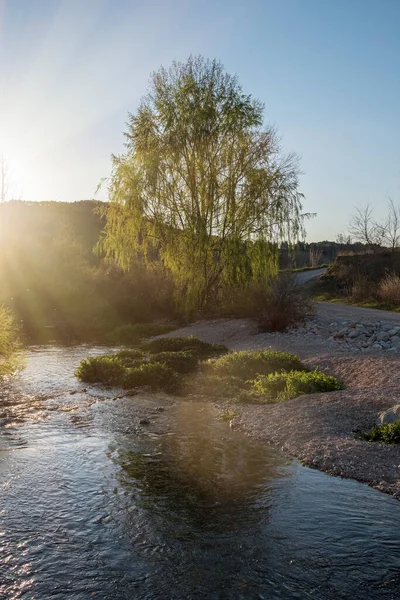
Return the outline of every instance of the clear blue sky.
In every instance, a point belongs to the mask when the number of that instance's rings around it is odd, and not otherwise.
[[[400,0],[53,0],[0,0],[0,150],[8,159],[12,172],[14,192],[23,199],[34,200],[46,199],[73,200],[92,197],[100,178],[110,173],[110,152],[119,153],[123,147],[123,133],[128,111],[134,111],[146,87],[150,71],[197,53],[220,59],[229,72],[237,73],[245,91],[264,101],[266,121],[277,126],[286,151],[296,151],[301,157],[301,190],[306,196],[305,209],[319,214],[308,226],[308,240],[332,239],[345,228],[353,207],[368,202],[376,206],[376,215],[383,210],[388,195],[400,203]]]

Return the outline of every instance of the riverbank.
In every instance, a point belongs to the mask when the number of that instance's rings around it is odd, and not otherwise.
[[[265,443],[272,445],[299,459],[305,464],[330,474],[358,480],[400,499],[400,446],[372,443],[357,439],[354,431],[371,429],[381,412],[398,403],[400,396],[400,355],[372,352],[367,355],[356,346],[347,346],[331,336],[331,315],[318,314],[309,327],[287,334],[258,334],[255,323],[250,320],[226,319],[196,323],[173,332],[170,336],[195,335],[207,342],[221,343],[234,350],[271,348],[296,353],[312,368],[319,366],[325,373],[334,375],[344,381],[346,389],[341,391],[309,395],[275,405],[246,405],[236,404],[232,407],[237,414],[233,426]],[[336,328],[342,325],[340,320],[334,324]]]

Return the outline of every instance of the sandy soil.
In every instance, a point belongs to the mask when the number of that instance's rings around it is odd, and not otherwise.
[[[333,311],[328,303],[319,303],[316,321],[318,325],[317,333],[258,334],[256,324],[249,319],[224,319],[196,323],[168,335],[195,335],[208,342],[222,343],[231,349],[252,349],[271,348],[293,352],[301,356],[310,367],[319,366],[324,372],[338,376],[346,383],[346,389],[339,392],[309,395],[276,405],[235,405],[235,410],[238,414],[233,425],[262,441],[279,448],[309,465],[331,474],[366,482],[376,488],[400,499],[400,447],[368,442],[357,439],[354,431],[370,429],[381,412],[400,402],[400,355],[364,355],[357,351],[343,353],[337,341],[329,339],[328,326],[331,319],[371,319],[370,310],[364,315],[365,309],[346,306],[336,306]],[[372,310],[375,319],[398,323],[400,315]]]

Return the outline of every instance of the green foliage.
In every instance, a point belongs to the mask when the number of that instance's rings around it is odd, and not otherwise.
[[[227,348],[221,345],[215,344],[210,344],[199,339],[193,336],[187,337],[158,338],[142,344],[141,348],[146,351],[154,354],[162,352],[180,352],[178,351],[188,352],[200,358],[210,357],[227,352]]]
[[[259,375],[252,383],[253,390],[257,393],[265,397],[265,402],[277,402],[283,400],[288,400],[306,394],[339,390],[343,389],[343,384],[338,380],[332,376],[326,375],[316,370],[312,372],[293,371],[289,372],[275,373],[268,375]]]
[[[198,366],[199,361],[197,357],[190,352],[186,351],[178,351],[174,352],[168,351],[154,354],[151,358],[152,361],[164,364],[175,372],[181,374],[187,374],[194,371]]]
[[[173,327],[165,324],[151,323],[139,323],[135,324],[128,324],[117,327],[110,335],[110,342],[117,344],[135,344],[144,339],[159,335],[165,334],[173,330]]]
[[[266,350],[264,351],[249,351],[231,352],[208,362],[214,372],[218,374],[233,375],[240,378],[249,379],[254,377],[259,374],[267,375],[279,371],[295,371],[293,370],[303,371],[307,370],[298,357],[289,353]]]
[[[381,442],[389,444],[400,444],[400,421],[393,423],[388,423],[376,426],[369,432],[361,434],[361,438],[367,441],[377,442]]]
[[[142,387],[147,386],[154,390],[163,390],[167,392],[172,392],[176,390],[178,383],[176,373],[165,365],[157,362],[143,362],[139,367],[130,369],[127,370],[122,380],[122,386],[126,389],[133,389],[137,387]]]
[[[125,374],[126,369],[122,363],[116,356],[105,355],[104,356],[92,357],[82,360],[79,366],[75,371],[75,375],[82,380],[88,382],[93,383],[97,382],[107,384],[115,384],[122,380]]]
[[[21,362],[19,352],[19,345],[17,331],[11,311],[3,306],[0,306],[0,379],[4,376],[14,373],[21,365]]]
[[[130,268],[133,255],[146,260],[148,264],[161,264],[171,275],[174,283],[176,304],[187,314],[194,314],[214,301],[222,288],[243,287],[251,280],[262,280],[267,274],[277,272],[278,240],[295,238],[302,229],[302,196],[298,191],[298,162],[296,156],[283,156],[274,128],[263,125],[263,104],[244,94],[237,78],[225,73],[220,62],[191,57],[184,63],[174,63],[169,70],[162,68],[152,75],[149,92],[142,100],[136,113],[131,115],[126,136],[126,154],[113,157],[113,169],[109,184],[111,204],[105,229],[105,236],[100,245],[109,259],[116,260],[125,270]]]

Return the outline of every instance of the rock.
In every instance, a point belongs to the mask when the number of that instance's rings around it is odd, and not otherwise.
[[[376,425],[380,425],[386,423],[393,423],[397,422],[400,418],[400,405],[396,405],[391,408],[381,413],[380,413],[379,417],[376,422]]]
[[[383,350],[381,345],[380,344],[375,342],[372,346],[372,349],[377,351],[381,351]]]
[[[392,346],[393,347],[390,347],[387,351],[391,353],[397,353],[398,349],[397,348]]]
[[[354,328],[349,332],[348,337],[351,338],[357,338],[360,334],[360,330]]]
[[[146,418],[142,418],[144,419],[140,419],[139,424],[142,425],[148,425],[150,424],[150,420]]]
[[[377,341],[381,341],[385,342],[389,340],[390,338],[390,336],[388,332],[387,331],[383,331],[377,335]]]
[[[352,322],[347,326],[351,329],[356,328],[357,324],[356,322]]]
[[[343,328],[336,333],[334,337],[338,338],[342,338],[345,337],[348,332],[348,330],[347,328]]]
[[[390,331],[393,327],[393,325],[389,324],[383,324],[382,327],[383,331],[387,332]]]
[[[397,335],[398,333],[397,329],[392,329],[388,331],[388,334],[392,337]]]
[[[166,409],[162,406],[158,406],[154,409],[156,413],[157,412],[164,412],[165,410]]]

